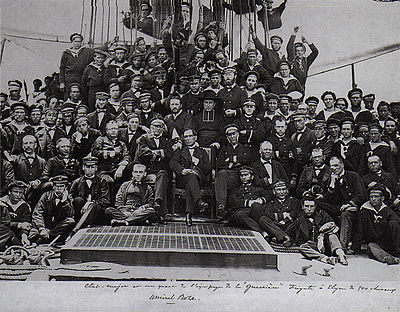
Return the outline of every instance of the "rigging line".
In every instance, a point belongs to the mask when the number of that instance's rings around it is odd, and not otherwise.
[[[91,0],[91,15],[90,19],[89,36],[89,45],[90,47],[93,40],[92,36],[93,34],[93,19],[94,9],[94,5],[93,1],[95,0]]]
[[[332,71],[344,68],[353,64],[356,64],[361,63],[365,61],[388,54],[393,53],[391,52],[396,52],[400,50],[400,48],[395,48],[397,49],[382,52],[382,53],[371,56],[363,59],[346,64],[339,66],[331,68],[324,70],[308,75],[308,77],[316,76],[322,74]]]
[[[104,42],[104,21],[105,15],[104,4],[104,0],[102,0],[102,14],[101,29],[101,42]]]
[[[111,13],[110,0],[106,0],[108,1],[108,11],[107,18],[108,16],[107,27],[107,41],[109,41],[110,37],[109,38],[110,32],[110,15]]]
[[[118,35],[118,16],[119,12],[118,5],[118,0],[115,0],[116,4],[116,17],[115,24],[116,30],[115,37],[119,36]]]
[[[1,40],[1,44],[0,57],[0,65],[1,67],[4,52],[6,41],[7,43],[7,39],[5,38]]]
[[[4,36],[9,37],[21,39],[33,40],[40,41],[50,42],[59,43],[70,43],[70,41],[54,39],[48,39],[31,37],[18,35],[7,34],[3,34]]]
[[[130,44],[132,47],[133,43],[133,29],[132,31],[133,23],[133,8],[134,7],[130,6],[130,25],[129,23],[130,27]]]
[[[40,54],[39,54],[36,52],[27,47],[22,44],[15,42],[17,41],[6,39],[10,42],[20,47],[21,47],[26,50],[36,55],[37,56],[44,58],[44,56]]]
[[[84,21],[84,17],[85,5],[85,0],[82,0],[82,8],[81,23],[80,32],[82,35]]]

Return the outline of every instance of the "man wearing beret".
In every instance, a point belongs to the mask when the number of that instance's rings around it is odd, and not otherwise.
[[[59,175],[49,180],[53,183],[53,189],[43,193],[32,214],[32,223],[33,227],[30,231],[28,239],[32,240],[36,240],[38,239],[43,242],[48,242],[54,240],[59,234],[60,236],[57,242],[64,242],[75,223],[74,218],[74,212],[72,204],[72,199],[67,190],[67,186],[68,182],[67,177]]]
[[[239,130],[237,124],[230,124],[225,127],[225,133],[228,145],[221,147],[217,160],[217,171],[215,183],[215,188],[217,212],[217,217],[221,220],[226,212],[227,200],[231,193],[240,185],[239,168],[245,165],[249,166],[251,162],[250,159],[249,150],[239,142]]]
[[[105,134],[106,126],[108,122],[115,119],[115,116],[112,114],[107,106],[109,97],[109,94],[105,92],[96,92],[96,110],[90,113],[87,117],[89,121],[91,128],[99,130],[103,135]]]
[[[118,83],[122,91],[123,88],[123,83],[126,81],[127,77],[126,75],[122,75],[123,69],[131,65],[126,59],[127,50],[124,46],[120,45],[114,48],[114,57],[109,63],[107,67],[104,72],[104,82],[107,87],[110,87],[111,83]]]
[[[393,212],[384,202],[389,195],[384,185],[377,183],[370,186],[368,190],[369,196],[369,200],[362,205],[359,212],[357,230],[354,237],[352,249],[358,252],[363,241],[367,243],[368,253],[370,257],[380,262],[391,264],[399,264],[400,248],[400,217]]]
[[[170,167],[177,175],[178,183],[184,186],[185,190],[186,212],[186,226],[192,226],[192,216],[197,206],[200,212],[204,211],[209,206],[200,197],[200,186],[211,171],[211,166],[209,156],[205,150],[198,145],[197,140],[197,132],[192,129],[188,129],[183,132],[183,139],[185,146],[181,149],[177,149],[174,153],[170,161]]]
[[[355,221],[360,206],[364,203],[366,196],[365,186],[359,174],[355,172],[349,171],[344,169],[344,160],[339,156],[332,156],[330,160],[331,175],[326,181],[323,186],[323,197],[317,200],[318,206],[329,214],[340,227],[340,231],[339,238],[343,248],[346,252],[352,239],[352,228]]]
[[[7,143],[10,149],[9,152],[14,155],[19,155],[22,151],[22,139],[25,135],[30,134],[34,134],[34,128],[28,124],[26,113],[27,113],[27,105],[23,102],[16,102],[11,106],[12,116],[12,120],[8,124],[4,126],[4,130],[6,135]]]
[[[340,156],[344,159],[345,169],[350,170],[356,172],[361,172],[362,175],[365,171],[365,161],[363,157],[359,157],[364,154],[363,146],[358,143],[357,139],[353,136],[355,127],[353,119],[349,117],[345,117],[341,122],[341,135],[339,139],[334,142],[332,148],[332,155]]]
[[[74,210],[75,221],[78,223],[87,210],[91,211],[85,216],[84,225],[98,225],[105,224],[105,210],[110,204],[110,191],[108,183],[97,174],[98,164],[98,158],[89,154],[83,158],[83,169],[84,175],[73,181],[70,189],[70,193],[73,199],[72,203]]]
[[[97,92],[106,92],[107,88],[104,82],[104,76],[105,68],[104,63],[107,57],[108,57],[108,53],[100,49],[94,49],[94,55],[93,62],[87,65],[83,72],[81,81],[83,94],[87,104],[90,112],[95,111],[95,104],[97,97]]]
[[[243,102],[247,99],[247,95],[245,91],[240,88],[236,83],[236,79],[237,75],[236,73],[236,69],[232,67],[228,67],[223,70],[223,82],[225,86],[218,94],[221,98],[223,102],[223,106],[224,116],[227,124],[232,123],[237,118],[241,115],[241,106]]]
[[[90,153],[92,145],[95,141],[101,134],[99,130],[94,129],[90,127],[89,121],[87,117],[80,117],[75,120],[75,124],[76,132],[72,134],[71,141],[72,144],[71,149],[71,156],[76,159],[82,164],[82,159]]]
[[[73,33],[70,37],[70,39],[72,46],[64,51],[61,58],[60,67],[60,74],[59,78],[60,82],[60,90],[66,93],[65,99],[67,98],[69,89],[72,83],[80,83],[82,76],[83,72],[87,65],[93,61],[93,50],[82,46],[83,40],[83,36],[78,33]]]
[[[28,185],[22,181],[16,180],[9,184],[9,194],[5,196],[0,198],[0,210],[6,207],[8,210],[11,220],[10,227],[14,234],[20,241],[24,245],[29,245],[28,234],[31,228],[31,209],[28,203],[24,199],[24,195],[27,189]]]
[[[288,61],[292,63],[292,68],[291,72],[299,81],[303,88],[305,88],[306,81],[308,73],[310,67],[317,57],[319,52],[313,43],[308,42],[304,36],[301,37],[302,42],[295,43],[295,39],[299,29],[298,25],[294,27],[294,32],[291,36],[288,43],[287,48]],[[311,50],[311,54],[306,57],[305,55],[306,51],[306,48],[304,44],[307,44]]]

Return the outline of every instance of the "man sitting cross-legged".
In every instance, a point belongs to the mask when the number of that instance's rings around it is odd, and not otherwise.
[[[132,175],[132,179],[122,184],[116,196],[115,207],[110,207],[105,210],[105,213],[107,217],[111,218],[111,225],[131,225],[143,223],[155,214],[156,210],[154,208],[154,193],[151,187],[145,183],[146,170],[146,166],[137,162],[133,167]]]
[[[331,217],[324,210],[316,210],[316,202],[312,195],[305,194],[301,202],[303,212],[299,216],[295,222],[290,227],[288,231],[290,236],[294,239],[296,245],[300,246],[300,252],[306,259],[315,259],[325,263],[335,264],[337,258],[333,257],[329,257],[329,255],[336,255],[340,263],[344,265],[348,265],[348,263],[336,233],[338,232],[338,228]]]

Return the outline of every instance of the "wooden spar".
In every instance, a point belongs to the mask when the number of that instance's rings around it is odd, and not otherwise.
[[[7,39],[5,38],[3,39],[2,39],[1,43],[0,58],[0,65],[1,67],[4,52],[5,46]]]
[[[267,48],[271,48],[270,44],[269,27],[268,14],[268,10],[267,6],[265,2],[263,2],[263,4],[265,11],[265,20],[264,26],[265,24],[264,35],[265,43],[264,43]]]
[[[352,89],[356,88],[357,87],[355,73],[355,65],[353,62],[351,65],[352,84]]]
[[[104,40],[104,20],[105,16],[104,5],[104,0],[102,0],[102,14],[101,29],[101,41],[103,44]]]
[[[83,34],[83,30],[84,18],[85,4],[85,0],[82,0],[82,9],[81,22],[80,33]]]
[[[129,23],[130,27],[130,44],[132,48],[133,42],[133,32],[132,28],[133,22],[133,8],[134,7],[130,6],[130,25]]]
[[[241,0],[240,1],[240,10],[239,21],[240,25],[239,30],[240,30],[239,34],[240,48],[240,56],[242,53],[242,5]]]
[[[254,17],[254,30],[256,34],[257,32],[257,13],[256,0],[253,0],[253,4],[254,10],[253,15],[254,15],[253,19]],[[250,43],[250,40],[249,41]]]
[[[135,29],[134,38],[134,42],[136,42],[137,38],[137,33],[139,13],[139,6],[137,2],[135,8]]]
[[[96,32],[97,16],[97,0],[94,0],[95,7],[94,10],[94,19],[93,34],[93,43],[95,40],[96,36]]]
[[[108,11],[107,18],[108,16],[107,27],[107,41],[109,41],[110,37],[110,17],[111,19],[110,15],[111,13],[110,0],[106,0],[108,1]]]
[[[233,58],[234,47],[233,42],[233,23],[234,25],[233,18],[233,10],[231,10],[230,13],[230,40],[231,44],[230,57],[231,61]],[[231,4],[233,4],[233,0],[231,0]]]
[[[181,0],[173,0],[173,23],[172,27],[171,36],[172,41],[174,41],[178,35],[181,19],[182,21],[181,6]],[[175,44],[173,44],[173,51],[175,68],[174,79],[174,84],[178,84],[179,75],[180,69],[180,47]]]
[[[118,36],[118,21],[119,11],[118,4],[118,0],[114,0],[116,1],[116,16],[115,23],[116,31],[115,36]]]
[[[94,7],[94,0],[91,0],[91,15],[90,19],[89,36],[89,40],[88,42],[90,47],[92,47],[92,44],[94,40],[93,39],[93,23]]]

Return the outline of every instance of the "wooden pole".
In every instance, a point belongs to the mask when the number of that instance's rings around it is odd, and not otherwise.
[[[265,28],[264,37],[265,41],[265,45],[267,48],[271,48],[270,43],[269,26],[268,15],[268,11],[267,6],[265,2],[263,2],[263,4],[265,11],[265,24],[264,22]]]
[[[106,0],[108,1],[108,11],[107,18],[108,16],[107,27],[107,41],[109,41],[110,37],[110,21],[111,17],[110,15],[111,13],[110,0]]]
[[[179,29],[181,22],[182,18],[181,9],[181,0],[173,0],[173,23],[171,32],[172,40],[173,41],[177,38]],[[180,69],[180,47],[173,43],[173,52],[175,69],[174,76],[174,82],[177,86],[178,82]]]
[[[7,39],[5,38],[3,39],[2,39],[1,43],[0,58],[0,66],[1,66],[4,53],[5,46]]]
[[[352,89],[356,88],[357,87],[355,73],[355,65],[353,62],[351,65],[352,82]]]

